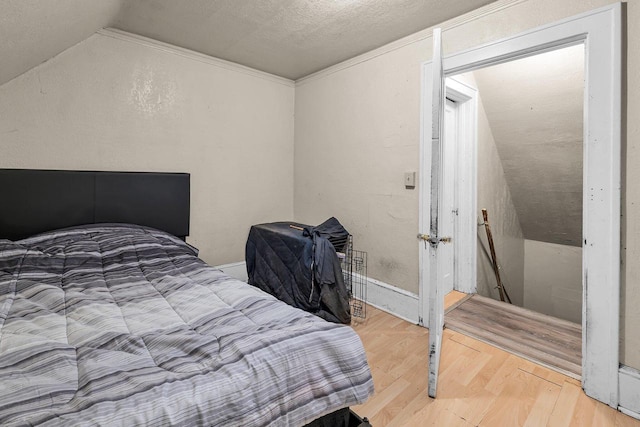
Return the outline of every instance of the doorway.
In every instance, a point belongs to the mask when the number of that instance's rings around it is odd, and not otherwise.
[[[576,323],[581,323],[582,307],[582,251],[584,88],[584,43],[566,47],[467,72],[458,77],[474,83],[479,93],[478,125],[477,210],[478,224],[484,224],[481,209],[487,210],[500,281],[514,305]],[[478,228],[477,294],[499,300],[498,284],[485,225]]]
[[[450,76],[568,46],[584,43],[586,63],[584,141],[585,152],[582,193],[583,197],[582,264],[583,311],[582,322],[583,336],[582,385],[588,395],[613,406],[618,404],[618,330],[620,271],[620,68],[620,46],[621,10],[619,4],[599,9],[535,29],[507,39],[446,56],[442,59],[443,76]],[[446,241],[437,229],[431,247],[420,248],[422,313],[429,312],[432,319],[441,319],[441,302],[444,288],[440,269],[435,267],[441,265],[440,247]],[[454,276],[460,278],[470,275],[474,279],[460,285],[475,288],[475,267],[477,221],[474,203],[469,207],[475,188],[475,174],[470,175],[472,185],[458,183],[460,193],[458,214],[461,233],[457,237],[460,251],[470,249],[474,256],[459,259],[456,268],[467,272]],[[434,129],[433,153],[439,153],[439,140],[432,119],[440,116],[431,108],[438,105],[437,81],[442,75],[430,62],[423,65],[423,80],[432,84],[423,85],[423,146],[426,146],[425,129]],[[432,177],[430,165],[437,165],[438,157],[431,158],[431,150],[422,150],[421,166],[422,210],[420,237],[425,224],[439,223],[442,212],[423,208],[432,205],[428,190],[432,181],[441,188],[442,175]],[[461,244],[468,223],[473,223],[473,244]],[[430,344],[435,351],[429,367],[436,367],[439,359],[438,344]],[[466,156],[475,162],[476,153],[471,149]],[[471,169],[463,166],[458,168],[461,173]],[[436,336],[439,332],[439,324],[434,324]],[[434,280],[427,282],[431,274]],[[440,197],[436,194],[435,205]]]
[[[584,44],[574,45],[449,77],[446,86],[455,79],[475,88],[478,94],[476,215],[478,219],[477,238],[477,269],[476,296],[458,306],[445,317],[445,326],[471,335],[579,379],[581,372],[582,259],[582,165],[584,85]],[[453,200],[455,164],[449,161],[457,147],[460,123],[456,103],[447,98],[444,119],[443,152],[443,203],[455,213],[444,218],[455,222],[444,233],[455,236],[456,204]],[[445,292],[459,287],[445,280]],[[488,222],[484,221],[482,210],[488,215]]]

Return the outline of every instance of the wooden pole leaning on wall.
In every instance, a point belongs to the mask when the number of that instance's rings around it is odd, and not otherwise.
[[[496,256],[494,243],[488,219],[488,214],[487,209],[482,208],[483,219],[489,245],[493,269],[494,271],[497,283],[497,287],[499,291],[500,300],[505,302],[505,296],[508,303],[512,303],[505,289],[501,280],[499,269]]]

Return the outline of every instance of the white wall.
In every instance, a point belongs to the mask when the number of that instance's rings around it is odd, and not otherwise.
[[[480,93],[517,211],[523,233],[528,239],[578,246],[582,245],[583,150],[584,80],[584,44],[569,47],[483,68],[473,72]]]
[[[260,77],[142,45],[95,36],[0,87],[0,167],[184,171],[192,173],[192,242],[201,247],[203,257],[212,264],[240,261],[249,224],[291,217],[304,222],[317,223],[334,214],[355,234],[357,247],[370,253],[370,275],[415,293],[418,289],[417,191],[403,189],[403,172],[418,169],[420,100],[420,63],[431,58],[430,29],[299,81],[295,90],[295,162],[293,150],[293,88],[283,81]],[[640,1],[626,3],[626,89],[623,100],[625,169],[623,183],[622,251],[621,362],[640,369],[640,270],[640,171],[640,86],[633,83],[640,80]],[[609,0],[525,0],[508,3],[498,2],[443,24],[444,54],[463,50],[614,2]]]
[[[295,180],[295,219],[303,223],[317,224],[331,216],[337,217],[354,237],[354,247],[368,252],[368,275],[374,278],[414,293],[418,293],[418,256],[416,235],[418,231],[418,190],[404,188],[404,172],[418,170],[420,95],[420,64],[424,57],[419,43],[373,59],[330,75],[296,85],[296,117]]]
[[[577,247],[536,241],[525,239],[524,307],[541,313],[546,314],[576,323],[581,323],[582,313],[582,247]]]
[[[191,243],[200,248],[203,260],[215,265],[244,259],[244,244],[251,224],[293,218],[293,113],[294,87],[290,81],[211,61],[204,57],[150,43],[96,34],[85,41],[0,87],[0,168],[27,168],[143,171],[171,171],[191,173]]]
[[[335,66],[297,82],[296,91],[294,210],[296,219],[305,222],[318,222],[330,214],[337,216],[355,236],[358,248],[369,252],[370,276],[412,292],[417,292],[418,244],[414,238],[418,230],[418,197],[416,191],[404,190],[402,180],[403,172],[417,169],[419,152],[420,89],[420,63],[431,59],[432,49],[431,30],[426,30]],[[626,3],[626,69],[628,86],[624,103],[626,152],[626,174],[623,178],[623,247],[622,325],[621,363],[640,368],[640,338],[636,326],[640,321],[640,255],[640,202],[640,157],[640,85],[632,84],[640,79],[640,1]],[[615,0],[525,0],[496,3],[442,24],[444,55],[494,41],[611,3]]]
[[[477,209],[478,224],[483,223],[482,209],[486,208],[495,248],[496,256],[500,269],[501,280],[513,304],[522,306],[524,298],[524,272],[525,260],[524,239],[519,220],[496,145],[482,102],[482,93],[478,94],[478,124]],[[485,227],[481,225],[478,229],[477,274],[477,292],[481,295],[499,299],[499,292],[496,288],[497,283],[490,256],[490,250]]]

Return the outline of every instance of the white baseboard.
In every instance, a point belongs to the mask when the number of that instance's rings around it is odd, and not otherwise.
[[[404,320],[417,324],[419,319],[419,299],[418,295],[412,293],[380,281],[372,278],[367,278],[367,303]],[[213,267],[221,270],[230,276],[238,279],[247,283],[248,277],[245,262],[236,262]]]
[[[248,282],[248,276],[246,266],[246,262],[238,262],[220,265],[213,267],[222,271],[232,277],[244,282]]]
[[[367,303],[377,308],[387,312],[395,316],[412,323],[417,324],[419,320],[419,296],[410,292],[372,278],[367,278]]]
[[[618,409],[623,413],[637,419],[640,419],[640,371],[630,367],[622,365],[619,370],[619,404]]]

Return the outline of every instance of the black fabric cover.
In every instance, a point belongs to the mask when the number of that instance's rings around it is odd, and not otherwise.
[[[368,420],[364,420],[354,412],[348,408],[344,408],[328,414],[305,425],[304,427],[372,427]]]
[[[351,320],[349,302],[349,296],[344,283],[340,262],[332,241],[342,250],[349,234],[335,218],[331,218],[322,224],[316,227],[290,222],[280,222],[256,225],[251,227],[246,246],[246,260],[249,283],[273,295],[290,305],[315,314],[331,322],[349,324]],[[291,226],[302,227],[302,231]]]
[[[343,408],[328,414],[305,425],[304,427],[351,427],[350,420],[352,412],[347,408]]]

